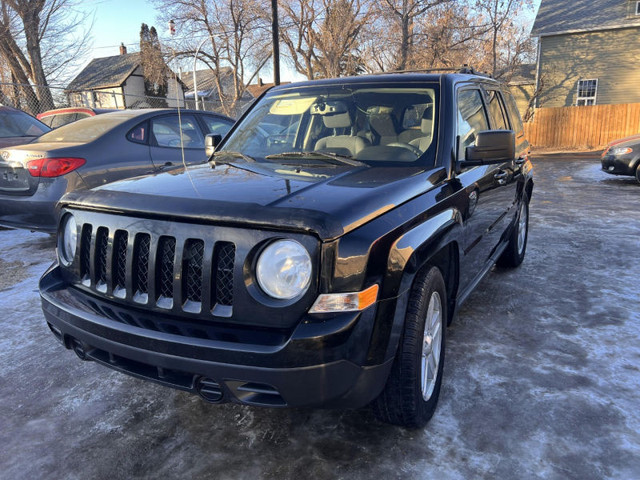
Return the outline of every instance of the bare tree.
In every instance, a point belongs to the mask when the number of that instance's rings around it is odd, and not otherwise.
[[[417,21],[431,9],[438,5],[453,0],[384,0],[379,3],[379,8],[382,15],[387,18],[393,32],[393,36],[399,39],[399,45],[394,41],[397,50],[395,54],[396,61],[392,68],[395,70],[403,70],[412,67],[410,60],[414,52],[414,45],[417,37],[425,33],[416,29]]]
[[[360,33],[372,17],[373,10],[368,0],[281,0],[280,8],[283,13],[283,19],[280,35],[295,69],[309,79],[335,77],[360,73],[364,70],[363,60],[358,55],[361,38]]]
[[[222,109],[226,114],[235,115],[246,92],[246,86],[256,79],[259,71],[270,58],[270,9],[265,0],[153,0],[162,12],[161,16],[166,20],[173,19],[180,34],[172,43],[177,58],[194,58],[198,42],[207,39],[199,53],[198,59],[208,66],[212,74]]]
[[[486,50],[492,59],[490,72],[494,77],[509,69],[509,67],[519,63],[518,59],[529,54],[533,47],[532,41],[519,25],[517,21],[519,15],[524,8],[531,8],[531,0],[476,0],[475,8],[480,15],[480,21],[486,23],[488,36],[486,43]]]
[[[278,5],[283,18],[280,28],[280,37],[287,48],[289,56],[296,71],[310,79],[314,79],[316,75],[315,68],[317,61],[315,29],[321,14],[321,0],[281,0]]]
[[[362,71],[361,62],[358,58],[357,51],[360,31],[366,23],[368,18],[368,13],[362,11],[363,3],[359,0],[323,0],[325,14],[322,22],[316,34],[317,53],[316,58],[317,69],[323,78],[337,77],[345,75],[355,75]]]
[[[76,14],[73,0],[3,0],[0,21],[0,53],[11,73],[13,80],[18,83],[23,94],[36,101],[32,108],[33,114],[53,107],[53,99],[48,87],[50,78],[59,74],[79,57],[86,45],[88,37],[86,32],[80,32],[80,27],[86,16]],[[34,84],[35,88],[29,85]]]

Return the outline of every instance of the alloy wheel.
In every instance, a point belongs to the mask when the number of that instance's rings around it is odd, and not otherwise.
[[[438,292],[433,292],[430,298],[425,321],[421,359],[421,387],[423,399],[427,402],[432,395],[436,384],[442,344],[442,330],[443,326],[442,303],[440,296]]]

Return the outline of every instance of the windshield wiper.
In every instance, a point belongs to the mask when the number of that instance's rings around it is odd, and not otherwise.
[[[243,153],[236,151],[228,151],[222,150],[220,151],[216,151],[210,156],[208,162],[213,161],[215,165],[215,163],[230,163],[227,161],[222,161],[216,160],[216,157],[221,157],[226,155],[232,157],[241,158],[248,162],[257,162],[254,158]]]
[[[352,157],[347,155],[343,155],[331,152],[314,151],[310,152],[287,152],[276,154],[268,155],[264,158],[267,160],[272,160],[295,157],[296,158],[304,158],[312,156],[318,156],[335,160],[341,163],[353,166],[365,166],[366,164],[357,160]]]

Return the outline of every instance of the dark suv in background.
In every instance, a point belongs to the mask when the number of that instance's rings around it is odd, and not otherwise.
[[[495,264],[516,268],[523,260],[527,241],[529,201],[533,186],[531,165],[519,115],[509,91],[493,79],[471,74],[396,74],[315,81],[275,87],[262,96],[224,138],[209,136],[216,149],[207,165],[111,184],[62,198],[57,261],[41,278],[40,289],[45,317],[55,337],[82,358],[164,385],[200,394],[207,401],[277,407],[296,406],[362,407],[370,403],[381,420],[407,426],[424,426],[435,410],[442,380],[446,331],[461,304]]]

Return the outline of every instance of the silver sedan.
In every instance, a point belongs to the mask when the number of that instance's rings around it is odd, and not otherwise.
[[[204,151],[204,138],[206,134],[225,135],[234,123],[233,119],[222,115],[201,111],[166,109],[124,110],[81,120],[49,132],[30,144],[0,150],[0,225],[55,233],[57,225],[56,203],[67,192],[78,189],[87,189],[125,178],[164,171],[207,161]]]

